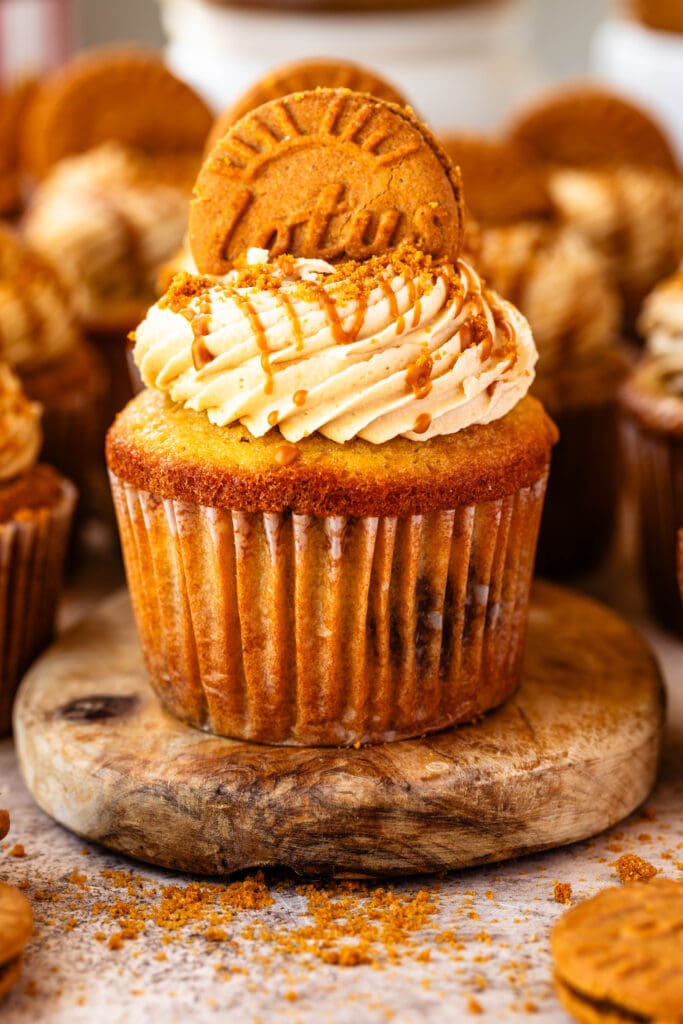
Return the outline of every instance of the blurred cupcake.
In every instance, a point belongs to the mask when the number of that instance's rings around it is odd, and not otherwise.
[[[558,426],[561,437],[554,451],[538,546],[537,570],[549,576],[567,576],[594,569],[607,552],[614,528],[618,495],[619,461],[617,390],[627,371],[627,361],[619,345],[621,304],[602,257],[579,233],[558,223],[548,191],[546,170],[514,142],[453,135],[444,142],[451,157],[461,168],[469,212],[477,221],[476,231],[470,233],[478,267],[491,286],[520,309],[530,323],[540,358],[531,392],[540,398]]]
[[[190,88],[171,74],[156,55],[127,47],[89,52],[44,81],[30,107],[23,135],[24,165],[37,183],[23,227],[32,246],[55,264],[71,294],[76,313],[108,363],[112,383],[107,422],[131,394],[125,355],[127,335],[155,298],[158,269],[178,250],[186,230],[189,194],[200,163],[203,144],[213,118],[203,102]]]
[[[279,138],[267,174],[254,184],[248,220],[240,220],[227,247],[213,220],[229,208],[242,178],[226,173],[225,143],[203,165],[189,235],[200,275],[181,274],[136,331],[135,357],[147,387],[119,416],[108,436],[107,452],[133,606],[152,683],[169,710],[192,724],[221,734],[270,743],[330,745],[399,739],[472,719],[509,696],[519,679],[530,579],[554,429],[539,403],[526,395],[537,357],[530,331],[519,311],[488,290],[470,266],[458,260],[462,217],[458,178],[438,145],[409,112],[345,90],[316,90],[263,106],[232,129],[226,145],[249,144],[287,116],[309,144]],[[343,193],[341,213],[303,221],[298,212]],[[287,248],[278,255],[257,248],[240,258],[238,246],[251,234]],[[350,231],[347,209],[360,211],[364,231]],[[301,232],[270,229],[294,219]],[[391,226],[392,237],[381,240],[380,225]],[[335,138],[321,138],[321,123]]]
[[[36,86],[35,82],[27,80],[0,91],[0,214],[4,217],[13,217],[22,211],[24,200],[24,192],[20,162],[20,148],[21,126]]]
[[[104,424],[101,409],[109,388],[106,370],[96,350],[84,340],[74,317],[65,287],[52,266],[7,230],[0,228],[0,359],[18,373],[27,396],[41,403],[43,440],[41,457],[75,482],[81,491],[86,510],[96,508],[102,492]]]
[[[622,406],[625,418],[627,449],[637,490],[643,577],[650,606],[660,621],[669,628],[683,633],[683,606],[676,573],[677,532],[683,527],[683,269],[655,288],[645,303],[639,321],[639,328],[646,338],[647,354],[622,389]]]
[[[0,648],[0,734],[8,732],[11,726],[11,708],[18,683],[32,661],[48,643],[52,635],[55,611],[62,581],[62,569],[76,494],[74,486],[49,466],[36,463],[41,444],[40,407],[24,398],[19,380],[8,367],[0,363],[0,535],[0,613],[2,625]]]
[[[624,99],[590,85],[559,90],[520,114],[512,124],[511,135],[548,166],[548,190],[561,221],[576,228],[603,254],[623,300],[625,329],[632,331],[636,314],[646,294],[663,276],[672,272],[681,256],[680,243],[683,218],[683,183],[680,169],[668,139],[649,115]]]

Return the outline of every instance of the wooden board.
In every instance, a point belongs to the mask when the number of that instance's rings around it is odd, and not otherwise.
[[[513,857],[585,838],[619,821],[645,799],[654,782],[662,734],[663,702],[659,670],[644,640],[615,614],[586,597],[546,584],[534,585],[523,680],[516,697],[481,721],[419,739],[357,749],[277,748],[217,738],[176,721],[161,708],[146,680],[126,592],[115,595],[42,657],[22,684],[15,714],[15,738],[22,774],[39,805],[67,828],[112,849],[158,865],[200,873],[221,874],[258,865],[284,865],[301,872],[359,876],[433,872]]]

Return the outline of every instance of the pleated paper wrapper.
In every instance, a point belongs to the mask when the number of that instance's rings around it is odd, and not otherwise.
[[[177,717],[219,735],[274,744],[343,745],[408,738],[474,718],[503,701],[516,687],[520,673],[531,577],[546,478],[496,501],[405,517],[314,516],[294,513],[250,513],[196,505],[153,495],[110,475],[134,612],[151,683],[166,707]]]

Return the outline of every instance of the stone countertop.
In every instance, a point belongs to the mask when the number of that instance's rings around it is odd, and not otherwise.
[[[589,584],[596,597],[614,595],[621,611],[645,632],[660,657],[670,697],[665,752],[659,782],[646,805],[606,834],[553,852],[438,877],[409,878],[399,883],[346,883],[316,883],[281,872],[251,883],[239,875],[236,889],[140,865],[73,836],[39,810],[20,781],[11,740],[0,741],[0,806],[11,809],[12,830],[0,847],[0,878],[25,889],[34,907],[37,928],[27,951],[22,979],[1,1007],[2,1024],[91,1024],[230,1021],[352,1024],[479,1019],[504,1022],[539,1020],[552,1024],[568,1024],[552,990],[548,938],[552,924],[565,908],[554,899],[554,882],[570,883],[572,903],[616,882],[614,862],[622,853],[638,853],[666,877],[683,879],[683,642],[660,632],[639,611],[639,592],[621,565]],[[69,624],[121,580],[118,566],[95,564],[71,592],[62,622]]]

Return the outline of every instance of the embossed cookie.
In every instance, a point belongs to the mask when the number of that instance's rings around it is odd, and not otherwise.
[[[182,151],[201,151],[212,122],[211,112],[200,97],[187,85],[175,77],[154,53],[129,47],[117,47],[95,50],[77,58],[42,82],[30,106],[22,135],[22,158],[26,169],[37,178],[43,177],[54,163],[68,155],[83,152],[109,140],[117,140],[152,155]]]
[[[367,93],[383,100],[405,106],[407,102],[399,91],[373,71],[353,63],[337,60],[302,60],[284,65],[274,69],[264,76],[242,95],[237,102],[218,116],[211,130],[207,143],[207,153],[218,138],[226,134],[230,127],[253,109],[275,99],[281,98],[292,93],[308,91],[318,88],[345,88],[358,92]]]
[[[553,211],[552,203],[546,185],[546,172],[544,166],[537,161],[523,147],[511,140],[498,140],[476,135],[452,134],[440,139],[453,163],[460,167],[467,208],[481,225],[499,225],[529,218],[550,217]]]
[[[581,1022],[633,1021],[674,1024],[683,1022],[683,885],[666,879],[655,879],[649,882],[608,889],[569,910],[557,923],[552,934],[551,946],[555,967],[555,982],[560,1002]]]
[[[6,994],[19,977],[21,966],[21,957],[23,950],[31,935],[33,924],[33,916],[29,902],[23,894],[11,886],[0,882],[0,999]]]
[[[190,211],[189,243],[200,274],[223,274],[231,260],[253,246],[269,249],[272,255],[289,254],[331,260],[350,258],[361,260],[386,251],[407,239],[432,254],[456,259],[461,245],[463,209],[459,174],[428,130],[407,110],[368,95],[341,89],[320,89],[279,98],[250,112],[216,143],[199,174]]]
[[[539,158],[546,161],[574,166],[629,164],[663,169],[675,173],[679,170],[675,154],[665,134],[649,115],[631,102],[605,90],[588,85],[562,89],[549,95],[519,114],[510,126],[510,135],[526,146]]]

